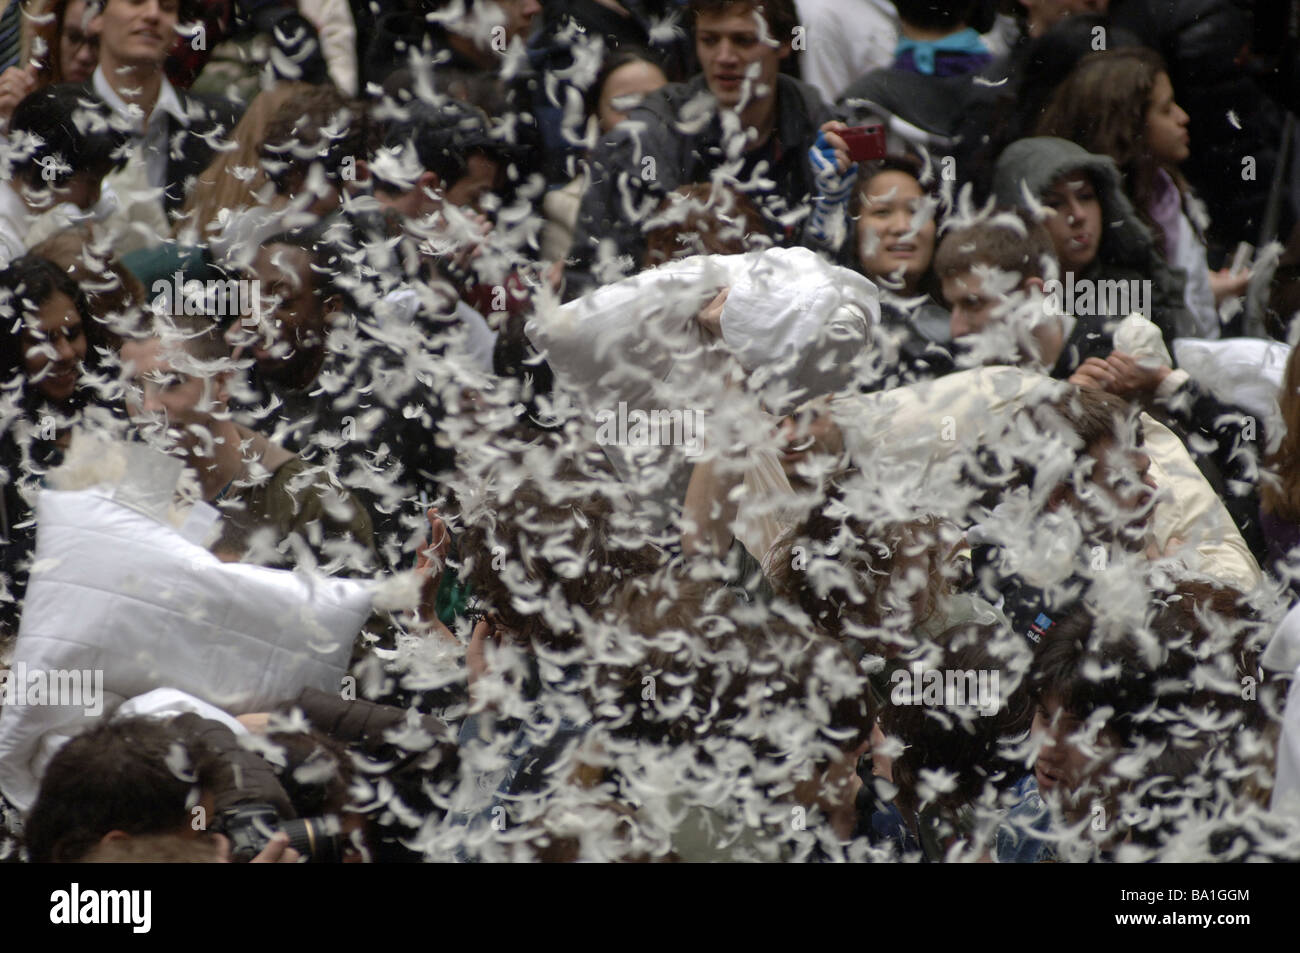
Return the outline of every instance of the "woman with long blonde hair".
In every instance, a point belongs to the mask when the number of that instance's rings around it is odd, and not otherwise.
[[[282,82],[258,94],[251,103],[233,132],[233,149],[218,153],[206,170],[199,176],[183,208],[183,217],[177,232],[184,243],[206,244],[224,225],[223,210],[232,213],[241,208],[256,207],[265,204],[259,195],[268,181],[259,156],[270,123],[284,104],[314,87],[307,83]]]

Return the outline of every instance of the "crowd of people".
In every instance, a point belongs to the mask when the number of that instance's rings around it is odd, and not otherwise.
[[[1229,0],[389,0],[370,1],[11,0],[0,20],[0,111],[7,172],[0,191],[0,853],[5,861],[1086,861],[1293,859],[1300,856],[1300,700],[1288,706],[1300,632],[1288,614],[1300,584],[1300,363],[1291,322],[1300,311],[1300,163],[1286,65],[1248,56],[1252,19]],[[92,703],[37,692],[58,670],[106,687]]]

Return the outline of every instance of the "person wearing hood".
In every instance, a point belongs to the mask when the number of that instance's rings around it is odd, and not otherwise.
[[[1121,173],[1123,185],[1142,222],[1147,224],[1165,261],[1184,274],[1184,299],[1190,320],[1180,335],[1216,339],[1223,333],[1218,306],[1243,294],[1250,276],[1249,271],[1227,267],[1212,272],[1208,266],[1206,236],[1209,222],[1179,167],[1191,157],[1187,114],[1179,106],[1163,59],[1153,50],[1137,47],[1091,54],[1083,59],[1056,91],[1037,125],[1038,135],[1066,137],[1093,153],[1112,157]]]
[[[1197,336],[1195,320],[1184,304],[1183,279],[1162,260],[1152,235],[1125,194],[1119,170],[1110,157],[1091,154],[1072,141],[1050,137],[1035,137],[1014,142],[999,156],[994,175],[994,194],[999,206],[1025,209],[1044,219],[1061,266],[1063,284],[1069,287],[1125,287],[1136,289],[1146,304],[1146,317],[1159,328],[1167,345],[1180,336]],[[1110,314],[1100,294],[1087,309],[1098,311],[1097,317],[1119,319],[1128,314]],[[1081,307],[1071,310],[1075,317],[1084,317]],[[1126,283],[1120,286],[1097,284],[1105,281]]]

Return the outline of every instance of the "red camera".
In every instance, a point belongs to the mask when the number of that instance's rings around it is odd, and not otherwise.
[[[879,124],[846,128],[838,133],[848,148],[850,159],[855,162],[869,161],[883,158],[887,155],[885,126]]]

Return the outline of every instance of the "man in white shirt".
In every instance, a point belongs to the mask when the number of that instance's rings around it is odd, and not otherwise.
[[[156,232],[159,241],[171,236],[169,216],[178,211],[185,199],[188,183],[210,163],[217,144],[232,131],[236,115],[232,104],[209,103],[173,87],[162,68],[178,31],[179,21],[197,19],[181,0],[105,0],[90,23],[100,36],[100,61],[91,81],[94,91],[111,107],[133,139],[134,159],[114,184],[126,208],[126,218],[139,224],[129,245],[149,244],[147,231]]]
[[[41,226],[54,217],[65,225],[93,216],[100,203],[103,178],[125,161],[125,136],[109,126],[109,107],[79,86],[62,84],[43,88],[25,97],[12,114],[10,134],[15,145],[11,180],[0,183],[0,267],[25,253],[48,229]]]

